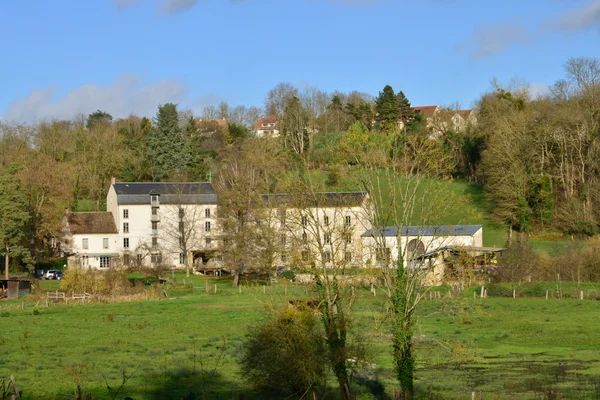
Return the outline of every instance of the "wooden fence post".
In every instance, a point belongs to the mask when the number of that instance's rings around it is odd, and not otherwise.
[[[513,299],[516,298],[516,290],[513,286]]]
[[[545,299],[548,300],[549,296],[548,297],[549,293],[548,288],[546,291]]]
[[[214,292],[216,295],[217,291],[217,284],[215,284],[214,287]]]
[[[484,289],[485,291],[483,284],[481,287],[480,297],[483,298],[484,296]]]

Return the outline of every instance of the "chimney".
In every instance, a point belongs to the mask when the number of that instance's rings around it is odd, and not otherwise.
[[[68,217],[69,215],[69,209],[67,208],[65,208],[64,213],[64,215]]]
[[[111,178],[111,185],[114,185],[116,182],[116,180],[114,176],[112,177]]]

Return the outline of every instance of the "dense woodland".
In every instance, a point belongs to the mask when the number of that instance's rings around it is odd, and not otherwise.
[[[477,100],[475,106],[477,123],[453,130],[450,118],[457,107],[445,107],[430,120],[414,113],[404,93],[387,86],[376,96],[363,93],[327,93],[313,87],[299,89],[288,83],[279,84],[267,93],[263,109],[241,106],[233,107],[225,103],[205,108],[199,116],[170,103],[159,106],[155,116],[132,116],[118,119],[101,110],[69,120],[49,120],[31,125],[0,121],[0,233],[4,255],[8,251],[15,265],[32,266],[48,258],[51,239],[59,230],[64,208],[101,210],[112,175],[122,181],[210,180],[217,185],[222,196],[231,198],[245,190],[247,194],[284,191],[298,175],[318,171],[325,178],[327,187],[334,187],[358,167],[382,168],[393,163],[402,174],[425,173],[438,180],[459,179],[484,185],[494,218],[506,226],[524,234],[541,231],[581,236],[593,236],[600,226],[600,184],[598,175],[600,164],[600,62],[595,59],[572,59],[565,64],[565,76],[554,85],[547,96],[533,98],[525,85],[494,86]],[[252,125],[263,115],[277,116],[281,131],[281,138],[255,138]],[[252,188],[240,189],[247,180],[234,176],[249,171],[253,173]],[[226,128],[214,121],[223,117],[229,122]]]

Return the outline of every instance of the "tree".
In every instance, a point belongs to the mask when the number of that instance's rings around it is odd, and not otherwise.
[[[335,128],[335,132],[340,132],[344,116],[343,111],[343,105],[341,100],[339,96],[335,95],[332,99],[331,103],[328,107],[328,111],[331,113],[334,123]]]
[[[191,156],[191,152],[189,142],[183,132],[179,125],[177,106],[172,103],[167,103],[159,107],[152,132],[148,142],[148,155],[152,164],[152,176],[154,180],[160,180],[172,176],[182,175],[190,164]]]
[[[415,113],[409,101],[404,94],[403,91],[399,91],[396,95],[398,111],[398,114],[401,121],[406,125],[410,124],[410,122],[415,118]]]
[[[87,129],[93,129],[93,127],[99,124],[110,124],[113,119],[112,115],[104,111],[98,110],[88,115],[86,125]]]
[[[16,175],[17,167],[13,167],[0,171],[0,209],[2,209],[2,213],[0,213],[0,242],[2,245],[0,252],[4,255],[5,261],[5,279],[9,278],[10,257],[20,259],[31,267],[32,265],[31,255],[28,248],[28,226],[30,222],[30,216],[27,210],[27,198],[22,189],[22,184]]]
[[[393,89],[390,85],[386,85],[375,101],[376,110],[378,114],[378,120],[382,130],[387,133],[397,129],[400,117],[399,100],[396,96]]]
[[[323,388],[327,361],[326,356],[326,350],[322,340],[322,331],[312,309],[305,306],[293,307],[289,306],[283,310],[276,313],[268,320],[251,329],[242,348],[241,366],[245,379],[253,386],[260,390],[272,392],[287,396],[294,395],[303,398],[310,390],[317,391]]]
[[[269,91],[265,100],[265,111],[268,116],[272,116],[281,117],[284,113],[288,103],[293,97],[299,97],[298,89],[289,83],[279,83],[277,86]]]
[[[298,97],[293,96],[287,101],[281,124],[281,132],[285,146],[291,149],[296,154],[303,155],[309,146],[309,137],[308,116],[301,103]]]
[[[186,271],[186,277],[190,277],[190,271],[192,267],[193,258],[190,252],[206,246],[206,236],[204,235],[205,227],[203,223],[205,215],[205,209],[194,204],[190,204],[185,198],[196,195],[193,191],[196,185],[173,185],[170,189],[172,195],[176,200],[173,204],[169,204],[161,207],[161,241],[165,250],[173,255],[178,256],[180,263],[185,265]]]
[[[229,126],[229,136],[233,141],[245,139],[249,137],[250,133],[249,129],[242,125],[241,125],[234,123],[230,123]]]

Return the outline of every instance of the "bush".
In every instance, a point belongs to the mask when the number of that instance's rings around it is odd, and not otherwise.
[[[244,378],[258,390],[276,393],[280,395],[294,395],[301,396],[306,393],[309,389],[317,391],[324,386],[324,380],[327,360],[323,337],[318,319],[309,308],[296,308],[290,306],[267,321],[251,329],[242,348],[241,367]]]
[[[100,271],[95,270],[78,268],[68,268],[61,281],[61,287],[70,292],[81,293],[85,292],[93,294],[103,294],[118,295],[129,294],[133,289],[125,271],[116,270]]]

